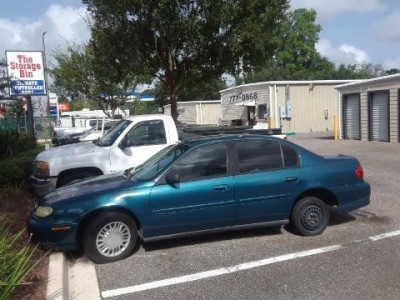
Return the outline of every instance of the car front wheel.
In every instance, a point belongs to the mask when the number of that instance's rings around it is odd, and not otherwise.
[[[105,263],[112,262],[126,258],[132,253],[138,240],[137,227],[133,219],[126,214],[118,212],[105,212],[92,219],[86,228],[83,239],[83,247],[86,255],[95,263]]]
[[[291,224],[298,233],[304,236],[313,236],[321,234],[326,228],[329,223],[329,212],[325,203],[321,199],[314,197],[306,197],[297,202],[293,208],[291,220],[292,224]]]

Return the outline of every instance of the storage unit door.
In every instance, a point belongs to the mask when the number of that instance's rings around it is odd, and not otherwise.
[[[353,95],[345,97],[344,110],[344,139],[361,139],[360,130],[360,99],[359,95]]]
[[[389,97],[388,93],[373,93],[371,96],[370,118],[369,123],[370,121],[370,140],[375,141],[382,141],[389,142],[389,104],[388,97]]]

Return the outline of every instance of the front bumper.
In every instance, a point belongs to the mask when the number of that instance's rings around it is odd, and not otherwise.
[[[31,175],[29,179],[29,181],[32,187],[34,192],[37,196],[42,197],[56,189],[57,177],[42,178],[38,178],[33,175]]]
[[[78,226],[77,224],[63,223],[56,223],[49,219],[38,219],[31,215],[30,219],[28,220],[27,227],[27,231],[31,238],[34,243],[38,243],[40,248],[59,250],[64,251],[75,250],[79,248],[79,245],[77,241],[77,230]],[[70,227],[70,229],[56,230],[64,227]]]

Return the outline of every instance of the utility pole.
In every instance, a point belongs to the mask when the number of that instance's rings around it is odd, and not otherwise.
[[[45,38],[44,38],[47,31],[44,31],[42,34],[42,44],[43,56],[44,70],[45,82],[45,86],[47,101],[47,113],[50,119],[50,105],[48,85],[48,81],[47,62],[46,55],[45,42]]]
[[[35,137],[34,132],[33,111],[31,96],[29,95],[26,96],[27,104],[27,112],[28,116],[27,125],[27,136],[31,138],[33,138]]]

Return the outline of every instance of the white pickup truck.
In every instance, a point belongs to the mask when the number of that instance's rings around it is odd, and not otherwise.
[[[41,197],[61,186],[69,183],[75,180],[93,176],[115,172],[139,165],[163,148],[178,141],[178,133],[173,119],[167,115],[144,115],[128,117],[116,125],[97,141],[74,144],[52,148],[37,155],[33,164],[33,173],[29,178],[35,193]]]
[[[151,115],[131,116],[115,125],[97,141],[72,144],[52,148],[37,155],[33,164],[33,170],[30,180],[35,193],[40,196],[45,195],[59,187],[76,180],[94,176],[116,172],[137,166],[162,149],[178,141],[178,131],[174,121],[169,115]],[[259,130],[248,128],[221,128],[213,126],[186,126],[182,123],[181,138],[194,136],[225,133],[226,134],[245,133],[264,134]],[[280,134],[280,129],[272,129],[268,132],[263,133],[283,138],[287,137]]]

